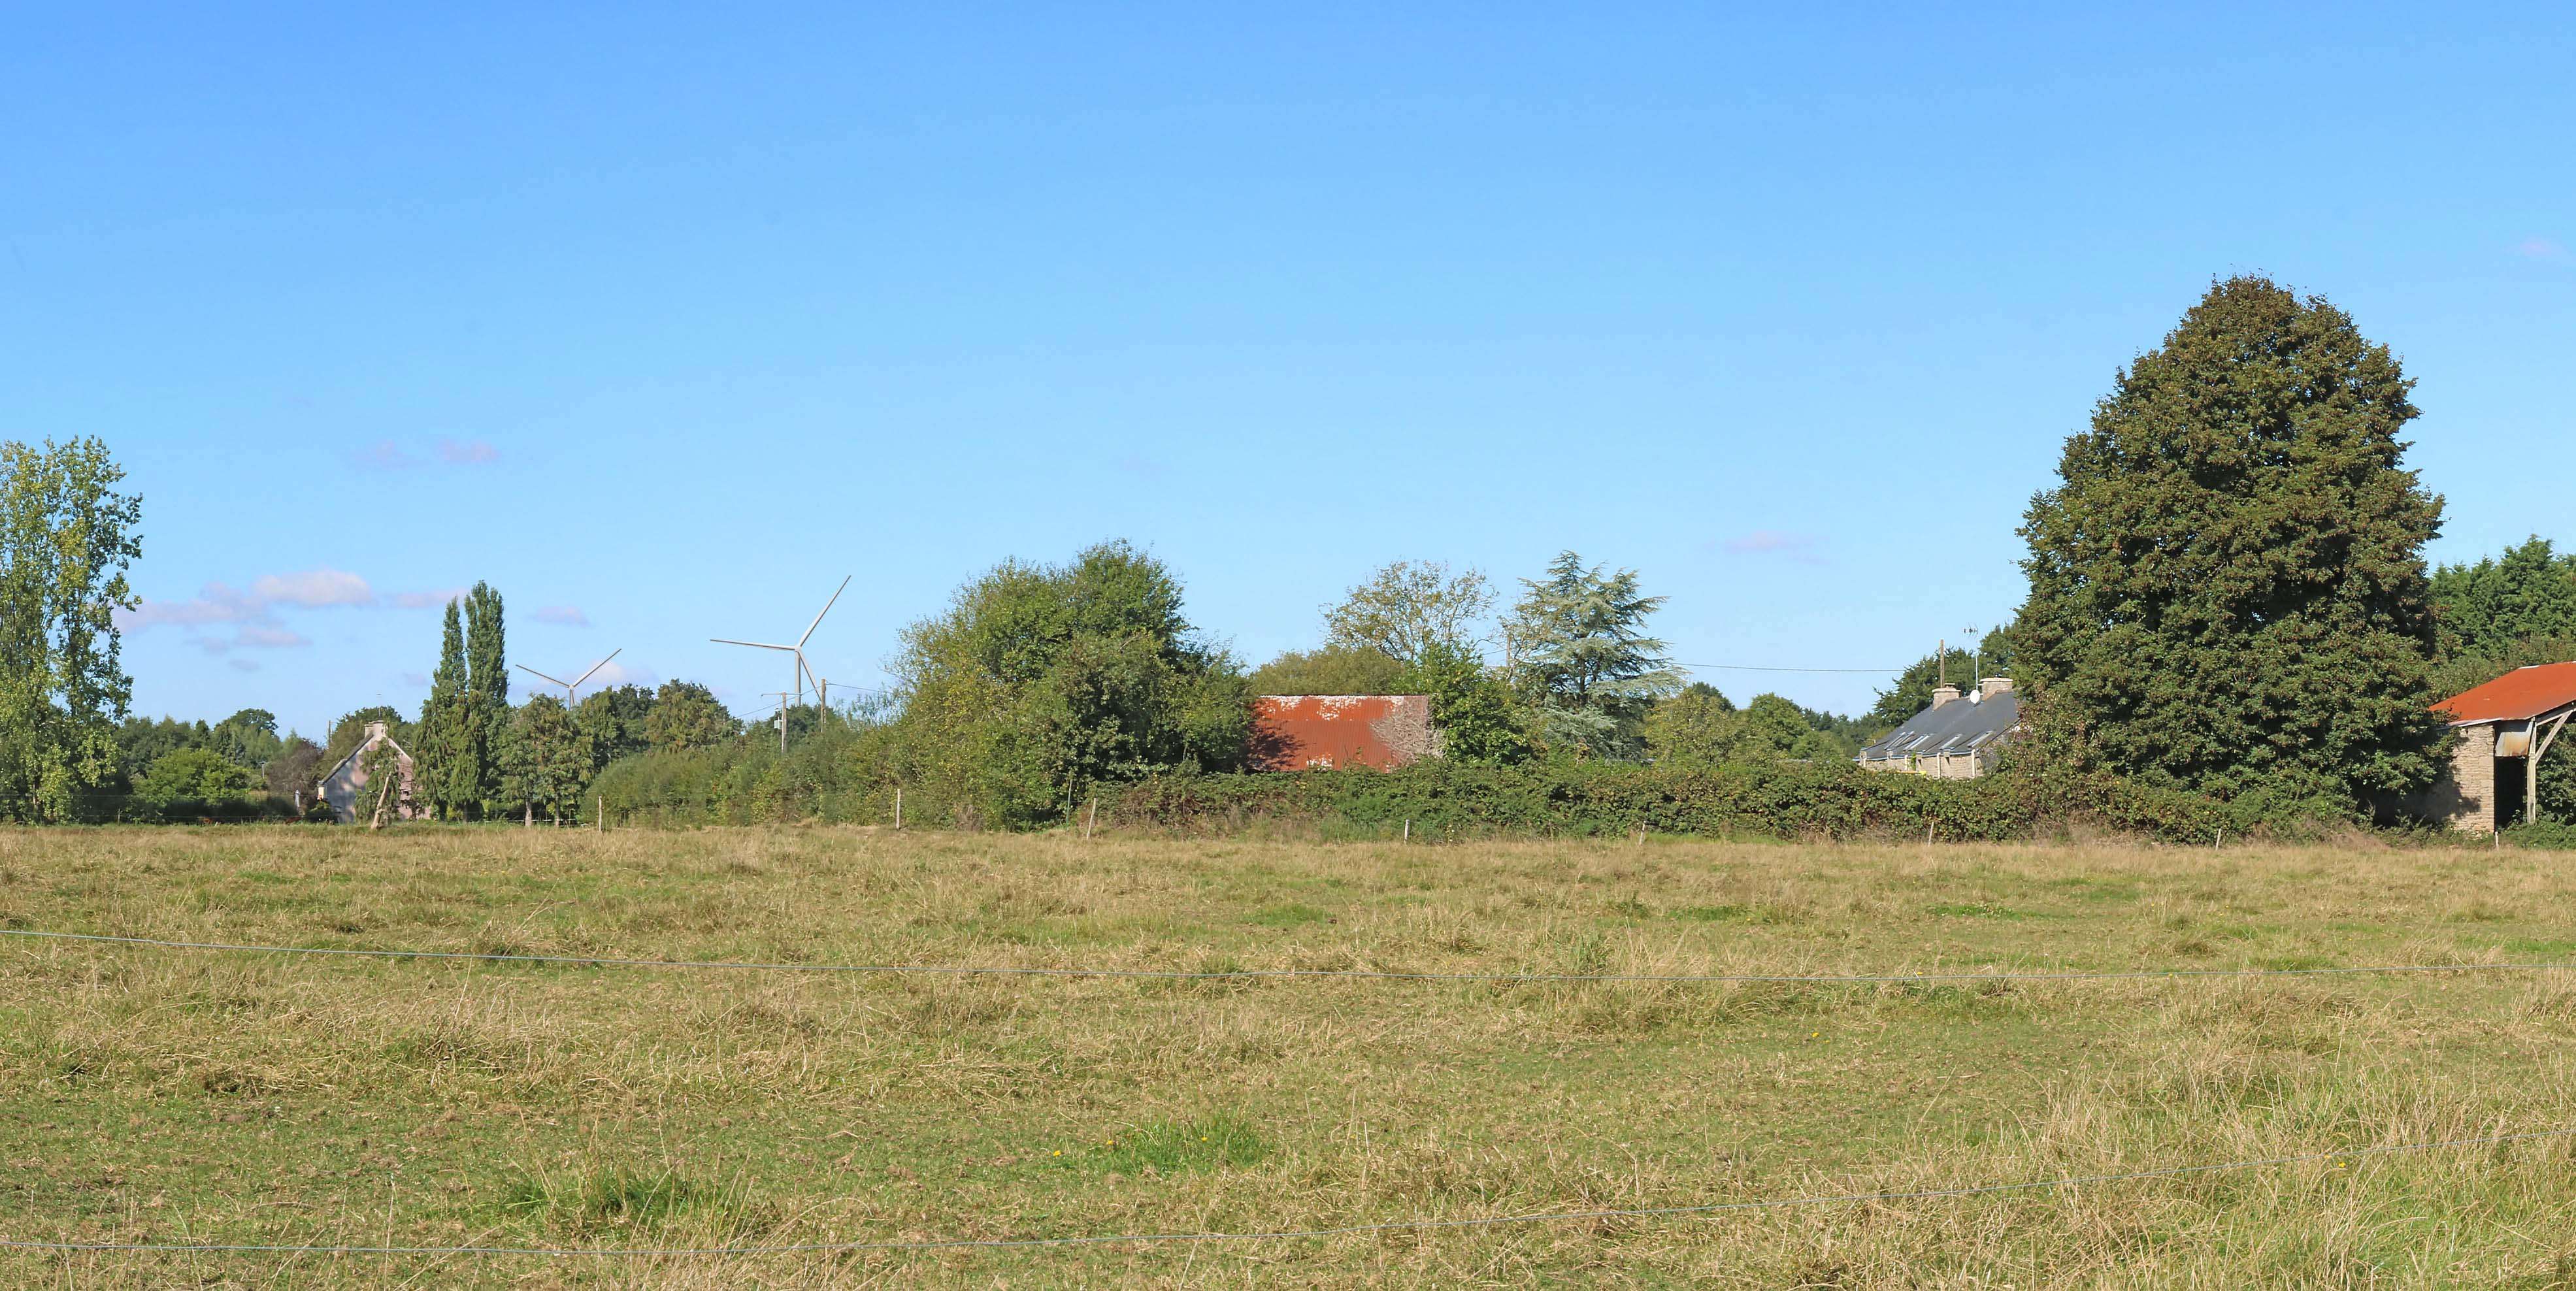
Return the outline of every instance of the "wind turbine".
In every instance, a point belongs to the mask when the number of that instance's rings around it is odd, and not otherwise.
[[[793,694],[800,699],[805,690],[807,678],[812,675],[801,649],[845,589],[852,576],[845,576],[844,580],[793,646],[711,637],[712,642],[787,652],[793,656]]]
[[[565,687],[567,693],[567,708],[577,707],[577,687],[588,679],[622,652],[622,646],[594,665],[572,681],[568,682],[520,664],[514,665],[554,685]]]

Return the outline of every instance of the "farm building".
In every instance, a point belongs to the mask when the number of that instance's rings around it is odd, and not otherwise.
[[[384,722],[369,722],[365,740],[321,779],[321,794],[341,823],[355,823],[363,817],[372,819],[381,801],[391,819],[415,819],[422,814],[415,797],[415,765],[412,756],[393,740]],[[401,781],[398,792],[387,798],[383,791],[368,792],[367,754],[381,746],[390,746],[395,754]]]
[[[2444,775],[2427,794],[2421,814],[2466,832],[2490,833],[2520,817],[2537,784],[2537,760],[2548,753],[2576,706],[2576,661],[2524,667],[2436,704],[2458,737]]]
[[[1431,699],[1423,695],[1369,695],[1363,696],[1275,695],[1255,697],[1252,741],[1255,765],[1266,770],[1297,770],[1360,766],[1390,770],[1438,753],[1439,741],[1430,721]]]
[[[1959,688],[1945,684],[1934,689],[1931,705],[1894,731],[1863,749],[1856,760],[1865,769],[1957,779],[1978,778],[1993,769],[2000,751],[2019,721],[2019,702],[2010,678],[1988,677],[1963,697]]]

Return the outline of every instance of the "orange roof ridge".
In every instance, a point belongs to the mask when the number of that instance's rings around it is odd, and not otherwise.
[[[2523,666],[2498,678],[2433,705],[2434,710],[2445,713],[2455,725],[2527,720],[2558,708],[2576,704],[2576,661]]]

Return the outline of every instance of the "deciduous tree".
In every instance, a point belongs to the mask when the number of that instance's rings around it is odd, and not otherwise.
[[[908,762],[955,802],[974,804],[996,823],[1023,824],[1058,818],[1093,783],[1179,769],[1234,770],[1245,761],[1250,724],[1250,690],[1229,654],[1200,640],[1182,613],[1182,587],[1163,564],[1119,542],[1086,549],[1070,564],[1052,567],[1009,561],[960,590],[948,612],[908,628],[898,671],[909,699],[900,725]]]
[[[741,726],[706,686],[675,680],[665,682],[659,689],[650,712],[645,716],[645,737],[653,748],[679,750],[711,747],[733,737]]]
[[[1418,664],[1435,645],[1463,645],[1469,638],[1468,625],[1491,609],[1494,598],[1483,573],[1472,568],[1453,574],[1446,562],[1397,560],[1377,570],[1368,581],[1349,590],[1343,602],[1324,611],[1329,645],[1373,649],[1402,664]]]
[[[137,605],[124,572],[140,553],[140,499],[114,489],[124,478],[101,440],[87,438],[59,444],[0,443],[0,819],[60,821],[74,817],[81,794],[109,784],[120,771],[116,725],[125,715],[132,683],[121,667],[117,611]]]

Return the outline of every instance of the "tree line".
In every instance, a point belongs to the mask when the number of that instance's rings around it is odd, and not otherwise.
[[[2132,781],[2146,788],[2348,818],[2392,815],[2439,774],[2448,736],[2433,702],[2523,663],[2576,657],[2576,564],[2539,537],[2473,564],[2428,568],[2422,551],[2441,530],[2443,504],[2404,463],[2412,386],[2397,359],[2331,303],[2253,276],[2217,281],[2160,342],[2123,367],[2020,520],[2029,592],[2013,619],[1957,653],[1927,654],[1855,718],[1815,712],[1772,694],[1742,704],[1688,678],[1650,627],[1664,601],[1629,570],[1562,553],[1503,604],[1485,573],[1429,561],[1394,561],[1323,610],[1319,644],[1249,668],[1189,619],[1176,572],[1125,542],[1104,542],[1061,564],[1004,561],[902,634],[895,695],[835,712],[790,704],[777,714],[790,742],[782,754],[694,683],[611,687],[570,706],[548,694],[510,703],[501,595],[483,583],[446,610],[430,697],[418,715],[359,709],[317,747],[252,709],[209,727],[130,721],[111,610],[128,604],[140,506],[98,442],[0,449],[0,812],[19,819],[71,819],[80,795],[106,788],[177,797],[302,782],[336,762],[369,720],[384,720],[419,760],[419,805],[442,820],[572,818],[588,794],[624,809],[711,816],[880,810],[902,788],[920,816],[1022,828],[1062,819],[1103,786],[1258,767],[1252,698],[1262,693],[1417,693],[1429,696],[1445,763],[1465,767],[1556,763],[1669,768],[1845,764],[1858,745],[1920,711],[1937,681],[1979,669],[2016,676],[2026,717],[2006,767]],[[2546,771],[2543,806],[2576,810],[2576,779]]]

